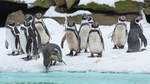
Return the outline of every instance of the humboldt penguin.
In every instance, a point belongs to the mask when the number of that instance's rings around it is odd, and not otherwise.
[[[89,19],[87,15],[85,14],[83,14],[80,28],[79,29],[80,43],[80,50],[86,49],[85,50],[86,53],[87,51],[87,41],[90,29],[90,24],[89,26],[88,19]]]
[[[66,55],[69,56],[76,56],[80,51],[79,46],[80,48],[80,38],[77,31],[75,24],[75,22],[71,20],[72,21],[68,21],[65,35],[63,37],[61,42],[61,46],[63,49],[64,42],[66,39],[70,50],[70,53]],[[75,51],[75,54],[72,52]]]
[[[114,43],[114,48],[112,49],[122,48],[120,49],[124,48],[127,38],[127,26],[124,22],[126,18],[124,17],[126,16],[121,16],[120,18],[119,16],[118,22],[115,27],[112,35],[112,40]]]
[[[26,49],[27,57],[21,58],[24,59],[26,61],[28,61],[32,59],[33,58],[37,58],[35,59],[39,58],[38,47],[38,40],[37,36],[38,32],[37,33],[36,28],[33,27],[33,16],[30,14],[26,14],[25,17],[25,21],[24,22],[25,28],[21,28],[25,30],[26,28],[26,36],[27,40]]]
[[[127,52],[139,52],[144,50],[143,48],[142,50],[143,43],[145,48],[147,45],[147,40],[143,33],[143,31],[140,25],[139,26],[139,21],[142,20],[142,16],[138,16],[138,17],[132,19],[130,23],[130,30],[128,36],[127,42],[128,44],[128,48]]]
[[[41,44],[47,44],[48,43],[50,39],[50,35],[48,30],[45,24],[44,23],[43,19],[42,18],[42,14],[40,13],[36,13],[35,16],[34,22],[34,26],[38,32],[41,39]]]
[[[46,72],[48,72],[48,70],[51,65],[55,65],[57,61],[58,62],[63,62],[65,65],[65,63],[62,59],[62,52],[60,48],[57,44],[52,43],[48,43],[48,44],[43,45],[42,49],[43,59],[43,63],[46,69]]]
[[[98,54],[97,58],[98,57],[102,57],[102,53],[104,49],[104,43],[101,31],[100,31],[98,23],[94,22],[93,24],[92,22],[90,33],[89,31],[88,41],[89,49],[91,54],[92,55],[88,57],[94,57],[94,54]]]
[[[20,48],[19,43],[19,35],[18,37],[19,32],[15,24],[15,21],[14,20],[10,20],[8,25],[6,27],[6,40],[5,45],[8,50],[9,45],[10,46],[12,53],[7,55],[15,55],[13,56],[18,55],[19,55],[20,51],[19,53],[19,46]]]

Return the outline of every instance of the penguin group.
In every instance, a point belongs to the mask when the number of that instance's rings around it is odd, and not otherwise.
[[[66,55],[69,56],[76,56],[84,50],[85,53],[90,52],[91,54],[91,55],[87,57],[102,57],[102,54],[105,48],[104,46],[104,42],[102,33],[99,27],[99,24],[92,18],[94,17],[84,14],[83,13],[80,26],[78,30],[77,29],[75,22],[72,20],[68,21],[67,24],[66,28],[66,32],[63,38],[62,37],[61,46],[63,49],[64,45],[64,41],[66,40],[68,44],[69,50],[70,50],[69,54]],[[141,23],[140,25],[140,21],[143,19],[141,14],[131,20],[130,24],[130,28],[129,32],[127,26],[126,21],[127,21],[125,16],[121,16],[118,18],[118,22],[115,27],[112,34],[111,38],[114,45],[113,49],[124,49],[126,43],[128,44],[128,48],[127,53],[132,52],[139,52],[145,50],[145,49],[147,45],[147,40],[143,33],[143,29]],[[75,51],[75,55],[74,53]]]
[[[24,23],[19,26],[16,26],[15,21],[11,20],[10,20],[8,25],[6,27],[6,38],[5,45],[7,49],[10,48],[12,52],[8,55],[12,55],[14,56],[22,54],[26,54],[27,56],[21,59],[27,61],[40,58],[40,53],[42,53],[43,57],[43,63],[47,72],[50,66],[56,64],[56,62],[61,62],[65,63],[62,59],[62,53],[61,49],[62,48],[64,48],[64,41],[66,40],[68,45],[69,51],[70,52],[66,55],[69,56],[76,56],[80,53],[82,52],[86,53],[89,52],[90,54],[89,58],[98,57],[102,57],[105,47],[102,33],[98,23],[93,19],[93,17],[83,13],[81,23],[79,29],[76,26],[76,25],[75,21],[71,20],[67,20],[65,28],[65,34],[62,39],[61,41],[61,48],[58,45],[54,43],[50,43],[51,36],[44,22],[42,17],[43,17],[41,13],[36,13],[34,16],[30,14],[26,14],[24,19]],[[140,16],[133,18],[130,23],[130,28],[129,33],[127,29],[127,25],[125,22],[127,17],[123,16],[122,16],[118,18],[118,22],[115,27],[112,34],[111,38],[113,43],[114,44],[113,49],[122,49],[124,48],[126,43],[128,44],[128,48],[127,53],[132,52],[139,52],[144,50],[144,48],[142,48],[147,46],[147,40],[143,33],[143,29],[139,22],[143,19],[142,18],[141,14]]]
[[[144,50],[145,50],[145,49],[147,45],[147,40],[144,34],[143,33],[143,28],[141,24],[140,25],[140,21],[144,18],[142,18],[142,15],[140,15],[138,16],[133,18],[130,23],[130,29],[128,33],[126,22],[125,24],[125,21],[126,17],[124,16],[119,17],[118,22],[115,27],[112,35],[112,40],[114,44],[113,50],[114,49],[118,49],[116,48],[123,49],[127,41],[128,48],[127,53],[136,52],[140,52]]]
[[[44,22],[42,17],[43,17],[41,13],[36,13],[35,16],[34,16],[30,14],[26,14],[24,19],[24,23],[17,27],[14,20],[10,20],[8,25],[5,27],[6,31],[6,38],[5,45],[8,50],[8,47],[11,51],[11,53],[9,55],[15,56],[23,54],[25,54],[28,56],[21,58],[25,61],[28,61],[33,59],[37,59],[40,58],[40,53],[44,54],[43,55],[43,63],[46,69],[47,72],[49,68],[49,67],[56,64],[56,62],[65,62],[62,59],[62,52],[60,48],[57,44],[49,42],[51,37],[49,32]]]
[[[97,22],[94,21],[93,17],[89,16],[85,14],[83,14],[81,24],[78,32],[78,30],[77,30],[75,22],[73,20],[67,21],[66,33],[65,34],[63,38],[62,37],[61,46],[63,49],[64,42],[66,39],[69,47],[70,53],[66,55],[69,56],[77,56],[83,49],[85,53],[86,52],[87,52],[88,48],[89,48],[91,55],[88,57],[95,57],[94,54],[97,54],[96,58],[97,57],[102,57],[102,53],[104,49],[104,43],[101,31]],[[75,51],[75,55],[74,53]]]

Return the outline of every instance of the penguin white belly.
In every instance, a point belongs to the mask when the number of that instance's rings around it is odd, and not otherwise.
[[[41,42],[42,44],[46,44],[49,40],[49,37],[46,33],[44,29],[42,24],[38,23],[39,24],[35,24],[35,26],[37,29],[39,33],[41,38]]]
[[[115,30],[114,34],[113,35],[113,40],[115,44],[116,45],[120,46],[125,45],[127,37],[126,36],[126,30],[125,26],[121,25],[118,25]]]
[[[77,51],[77,50],[79,46],[78,40],[75,34],[73,33],[75,32],[69,31],[66,32],[66,37],[68,45],[70,50]]]
[[[81,45],[80,43],[81,48],[80,46],[81,49],[86,49],[87,47],[87,41],[90,29],[88,25],[84,25],[81,29],[79,35],[80,35]]]
[[[92,53],[97,54],[103,51],[103,44],[98,33],[96,32],[92,32],[91,34],[90,32],[89,39],[89,48]]]
[[[20,31],[20,35],[19,36],[21,48],[23,49],[24,53],[26,53],[26,49],[27,41],[26,37],[24,33],[24,31]]]
[[[15,43],[15,37],[12,33],[11,30],[6,28],[6,40],[7,40],[11,50],[14,51],[16,50]]]

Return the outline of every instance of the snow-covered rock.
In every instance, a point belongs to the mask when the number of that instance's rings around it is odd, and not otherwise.
[[[87,14],[91,14],[91,12],[82,10],[79,10],[71,14],[63,13],[59,13],[55,11],[55,8],[57,7],[51,6],[47,11],[44,16],[56,17],[60,17],[73,16],[82,14],[86,13]]]
[[[114,7],[115,7],[115,2],[122,1],[124,0],[80,0],[79,5],[87,5],[89,3],[93,2],[99,4],[103,4],[108,5]],[[144,2],[144,0],[134,0],[132,1]]]

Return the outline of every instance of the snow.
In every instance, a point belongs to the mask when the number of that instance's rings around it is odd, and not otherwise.
[[[110,39],[109,36],[112,32],[115,26],[116,25],[108,26],[102,26],[101,24],[100,29],[101,29],[104,40],[105,46],[105,50],[103,53],[103,57],[101,58],[89,58],[87,57],[91,54],[89,53],[81,53],[77,56],[73,57],[67,56],[65,55],[69,53],[68,45],[67,47],[67,43],[65,40],[64,49],[62,49],[63,55],[63,59],[66,63],[67,65],[62,64],[64,63],[57,63],[56,66],[52,66],[50,67],[50,71],[65,71],[63,72],[70,71],[87,72],[91,71],[100,72],[118,72],[137,73],[150,73],[150,65],[149,67],[150,61],[149,62],[150,56],[149,57],[150,51],[150,46],[148,43],[148,45],[145,51],[141,52],[133,53],[126,53],[127,49],[127,44],[124,49],[117,49],[115,50],[111,48],[113,48],[113,44]],[[5,38],[6,40],[5,30],[4,28],[0,28],[0,44],[1,42],[0,51],[1,51],[0,58],[0,72],[43,72],[45,69],[43,65],[43,61],[42,54],[39,60],[32,60],[27,62],[22,60],[21,58],[26,56],[27,55],[11,56],[6,55],[10,52],[9,48],[8,51],[5,47]],[[48,28],[52,38],[50,41],[51,43],[55,43],[59,45],[63,36],[65,33],[65,28],[54,20],[52,19],[44,19],[44,21],[47,27]],[[148,23],[143,25],[144,33],[148,41],[149,42],[150,40],[150,30],[149,26],[150,26]],[[127,22],[128,26],[128,31],[129,29],[129,22]],[[80,25],[78,23],[77,27],[79,28]]]
[[[33,3],[37,0],[21,0],[19,1],[24,1],[26,3]]]
[[[115,7],[115,2],[117,2],[122,0],[80,0],[79,5],[87,5],[88,3],[91,3],[91,2],[97,3],[97,4],[105,4],[105,5],[109,5],[109,6]],[[133,0],[133,1],[144,2],[144,0]],[[123,0],[122,1],[123,1]]]
[[[59,13],[55,11],[55,8],[57,7],[51,6],[47,11],[44,16],[58,17],[74,16],[79,15],[86,13],[87,14],[91,14],[91,12],[82,10],[79,10],[75,12],[70,14],[64,13]]]

